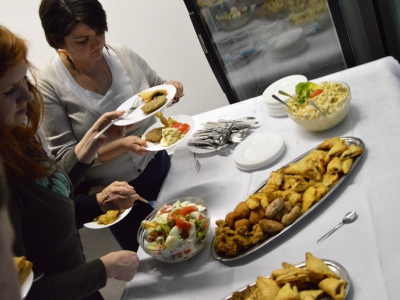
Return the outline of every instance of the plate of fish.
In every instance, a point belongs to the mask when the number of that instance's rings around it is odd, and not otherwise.
[[[126,116],[115,122],[115,125],[119,126],[123,126],[133,124],[143,120],[152,116],[157,112],[164,108],[172,101],[175,96],[176,92],[176,88],[172,85],[165,84],[152,87],[141,92],[135,95],[127,100],[115,110],[123,110],[127,111],[131,109],[134,104],[138,101],[140,101],[138,107]]]
[[[166,149],[176,145],[184,140],[190,133],[194,127],[195,123],[192,117],[185,115],[173,115],[167,119],[160,113],[161,117],[157,122],[147,129],[143,135],[145,140],[146,140],[146,144],[143,148],[149,151],[158,151]],[[159,114],[155,115],[158,116]]]
[[[306,152],[278,170],[271,172],[269,177],[246,199],[240,202],[226,215],[225,219],[216,221],[217,226],[212,248],[213,257],[221,261],[230,261],[242,258],[268,244],[289,230],[318,206],[326,200],[329,196],[347,177],[358,163],[365,150],[365,144],[361,139],[353,137],[341,137],[335,136],[322,142],[316,147]]]

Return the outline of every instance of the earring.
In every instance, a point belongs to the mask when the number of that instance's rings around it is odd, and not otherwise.
[[[104,46],[109,56],[111,57],[109,50],[110,49],[108,45],[106,43]]]
[[[62,55],[68,56],[67,52],[63,49],[59,49],[57,50],[59,54],[64,54]]]

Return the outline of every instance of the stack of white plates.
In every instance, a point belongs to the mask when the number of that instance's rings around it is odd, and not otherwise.
[[[290,97],[279,94],[278,91],[281,90],[291,95],[295,94],[295,88],[298,83],[308,81],[306,77],[302,75],[292,75],[283,78],[271,84],[264,92],[262,96],[267,109],[268,114],[276,117],[287,116],[286,106],[273,98],[272,95],[275,95],[283,101],[287,103],[289,101]]]
[[[280,157],[284,150],[285,146],[282,136],[276,133],[270,132],[265,132],[263,133],[256,134],[248,137],[241,143],[236,147],[233,153],[233,158],[236,164],[237,168],[244,170],[252,170],[260,168],[270,164]]]

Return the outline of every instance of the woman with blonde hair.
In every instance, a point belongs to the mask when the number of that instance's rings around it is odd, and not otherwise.
[[[92,138],[112,120],[122,115],[124,111],[104,113],[87,132],[79,143],[68,152],[57,164],[47,157],[37,133],[43,112],[43,105],[41,95],[36,87],[27,77],[27,71],[34,72],[27,58],[27,47],[24,41],[4,27],[0,25],[0,154],[3,158],[5,171],[9,181],[9,205],[10,219],[15,232],[14,255],[24,256],[33,263],[33,270],[36,275],[45,274],[33,284],[26,299],[102,299],[99,289],[105,286],[108,278],[130,281],[136,273],[139,261],[136,253],[129,251],[113,252],[90,262],[85,262],[77,224],[92,221],[94,216],[102,211],[97,200],[85,201],[84,206],[74,201],[74,188],[89,170],[100,147],[124,135],[127,128],[120,127],[109,130],[98,139]],[[126,199],[125,205],[131,205],[139,197],[131,186],[127,185],[120,189]]]

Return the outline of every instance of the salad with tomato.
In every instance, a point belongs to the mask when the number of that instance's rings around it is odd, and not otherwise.
[[[176,254],[176,258],[187,256],[186,258],[193,256],[202,248],[208,228],[209,222],[209,218],[207,214],[206,208],[203,203],[188,201],[178,201],[172,204],[166,204],[159,209],[151,220],[142,220],[141,227],[144,231],[143,237],[146,241],[144,250],[159,251],[159,255],[166,254]],[[183,251],[174,251],[181,249]]]

